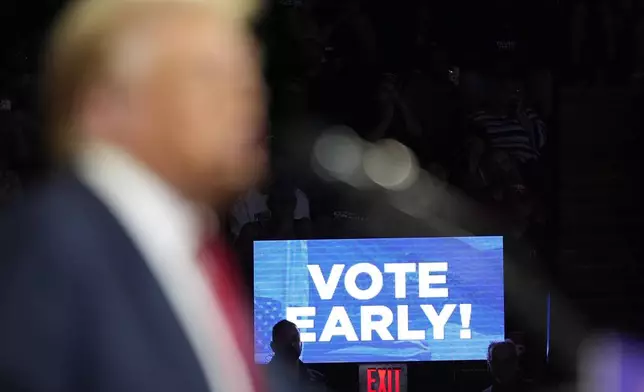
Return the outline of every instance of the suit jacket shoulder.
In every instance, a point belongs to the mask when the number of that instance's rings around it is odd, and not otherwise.
[[[130,392],[147,390],[164,391],[191,390],[203,392],[207,390],[205,379],[198,362],[163,293],[134,244],[106,206],[73,175],[65,175],[55,179],[9,211],[0,221],[0,313],[3,317],[0,330],[0,391],[117,391]]]

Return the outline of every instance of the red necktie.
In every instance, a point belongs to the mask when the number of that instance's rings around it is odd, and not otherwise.
[[[251,377],[254,391],[258,392],[262,390],[262,384],[258,369],[254,362],[253,337],[252,320],[247,316],[246,305],[239,272],[231,254],[223,242],[217,239],[206,242],[200,257],[209,275],[213,293],[216,295],[217,302],[222,309],[228,327],[235,339],[238,348],[243,357],[246,366]]]

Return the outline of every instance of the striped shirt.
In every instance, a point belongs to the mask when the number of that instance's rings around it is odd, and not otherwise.
[[[470,118],[474,126],[482,131],[483,138],[492,149],[497,149],[505,151],[513,158],[522,163],[538,159],[546,141],[546,125],[532,109],[525,109],[522,116],[513,116],[489,114],[484,111],[479,111],[473,114]]]

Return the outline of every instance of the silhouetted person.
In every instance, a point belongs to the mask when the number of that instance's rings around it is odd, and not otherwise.
[[[263,190],[259,188],[251,190],[242,198],[237,201],[233,207],[230,216],[231,230],[234,238],[238,238],[244,228],[250,223],[258,223],[263,224],[270,220],[274,215],[279,218],[290,218],[290,220],[303,221],[310,221],[310,213],[309,200],[307,196],[302,190],[292,187],[283,192],[283,196],[280,195],[277,206],[272,206],[280,211],[274,211],[269,208],[269,202],[275,204],[275,193],[272,185],[269,189]],[[289,212],[293,199],[295,200],[294,210]]]
[[[275,391],[281,390],[296,391],[326,391],[324,376],[320,372],[310,369],[302,362],[300,358],[302,351],[302,344],[299,331],[295,324],[287,320],[283,320],[274,325],[272,332],[272,340],[271,345],[274,355],[268,366],[271,389]]]
[[[255,221],[244,224],[235,242],[235,248],[244,273],[246,286],[252,293],[253,277],[253,247],[254,241],[308,239],[312,237],[310,219],[302,216],[298,209],[298,192],[305,197],[303,193],[293,186],[276,183],[268,190],[265,202],[267,210],[255,216]]]
[[[516,346],[512,341],[508,340],[503,342],[491,343],[488,350],[488,361],[489,369],[493,378],[493,384],[482,392],[521,392],[530,390],[530,385],[522,380],[519,365],[519,358]]]

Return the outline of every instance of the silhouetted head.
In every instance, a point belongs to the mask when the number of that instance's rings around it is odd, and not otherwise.
[[[275,354],[276,357],[286,361],[290,360],[294,361],[298,360],[302,352],[302,345],[299,331],[295,324],[287,320],[283,320],[274,325],[272,332],[272,337],[271,348]]]
[[[488,362],[490,370],[495,380],[501,384],[509,384],[514,382],[517,380],[519,373],[519,360],[516,346],[511,340],[507,340],[502,342],[491,343],[488,350]]]

